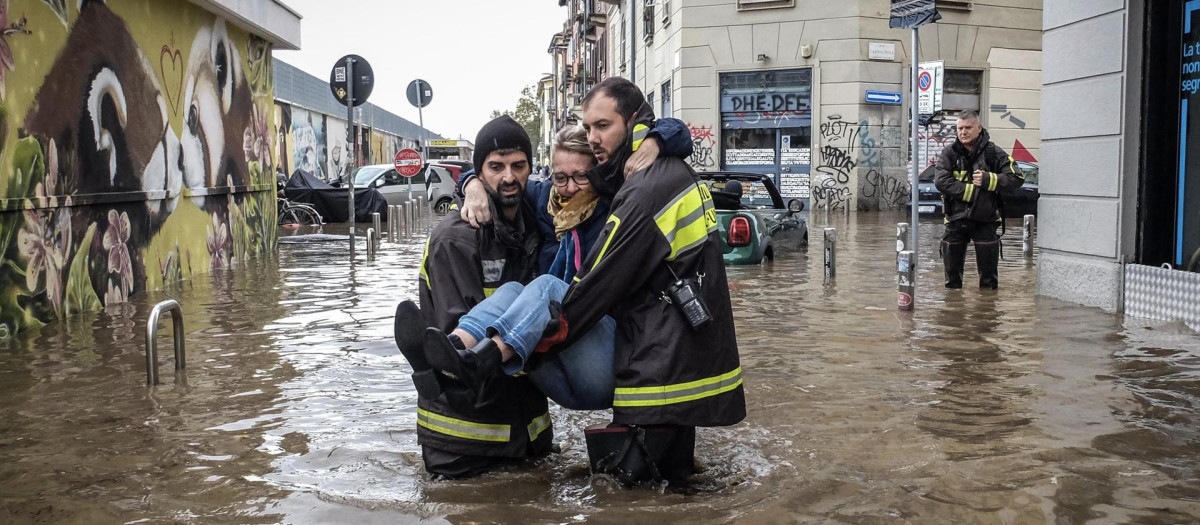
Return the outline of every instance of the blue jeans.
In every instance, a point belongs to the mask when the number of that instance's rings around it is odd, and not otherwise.
[[[513,375],[523,370],[550,320],[548,305],[551,300],[561,301],[569,286],[557,277],[542,275],[528,285],[512,282],[504,284],[460,319],[458,328],[464,330],[478,340],[497,334],[514,349],[516,356],[503,364],[505,374]],[[615,321],[607,315],[577,342],[547,359],[536,369],[528,373],[531,380],[548,397],[565,408],[579,410],[611,409],[615,384],[613,369],[615,342]]]

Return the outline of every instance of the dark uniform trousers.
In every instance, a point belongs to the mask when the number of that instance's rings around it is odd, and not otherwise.
[[[997,232],[998,223],[975,221],[967,219],[959,219],[946,224],[941,248],[945,267],[945,287],[950,288],[961,288],[968,242],[974,242],[980,289],[998,289],[998,264],[1000,252],[1000,239]]]

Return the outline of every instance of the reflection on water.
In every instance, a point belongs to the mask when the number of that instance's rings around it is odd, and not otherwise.
[[[281,244],[279,258],[188,282],[107,311],[81,315],[0,344],[0,523],[191,522],[221,523],[572,522],[673,523],[913,522],[918,523],[1186,523],[1200,520],[1200,341],[1183,326],[1145,323],[1032,296],[1035,266],[1019,258],[1019,231],[1010,230],[999,292],[943,291],[935,247],[940,224],[923,224],[916,312],[896,311],[894,215],[833,218],[839,232],[838,279],[823,284],[820,252],[791,254],[765,266],[731,268],[730,280],[751,412],[742,425],[700,431],[698,453],[702,471],[687,490],[621,489],[588,475],[581,429],[607,419],[604,412],[554,411],[556,438],[563,453],[466,482],[431,481],[424,473],[415,439],[415,395],[390,336],[395,302],[416,296],[415,276],[423,238],[404,245],[386,244],[375,262],[348,265],[345,238]],[[144,387],[143,326],[151,304],[171,296],[184,307],[189,363],[185,373],[172,375],[167,351],[159,388]],[[169,348],[170,322],[162,321],[160,348]]]

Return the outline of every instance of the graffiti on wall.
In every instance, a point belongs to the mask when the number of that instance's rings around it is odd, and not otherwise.
[[[716,166],[715,148],[717,143],[713,131],[713,127],[709,125],[705,125],[695,126],[688,122],[688,127],[690,131],[693,143],[693,153],[689,158],[689,162],[694,169],[699,170],[711,169]]]
[[[274,192],[270,191],[272,94],[270,45],[189,4],[133,1],[111,6],[102,1],[60,2],[13,0],[0,2],[0,21],[12,20],[11,13],[23,13],[16,24],[8,24],[0,37],[0,221],[0,337],[77,312],[120,304],[132,295],[198,273],[229,267],[273,248],[276,234]],[[167,11],[185,10],[192,26],[160,24]]]
[[[907,184],[902,178],[889,175],[889,168],[902,167],[904,163],[902,149],[903,132],[897,119],[846,121],[835,115],[819,126],[819,136],[822,144],[813,178],[813,208],[841,209],[852,204],[857,192],[857,205],[861,208],[891,209],[907,205]]]

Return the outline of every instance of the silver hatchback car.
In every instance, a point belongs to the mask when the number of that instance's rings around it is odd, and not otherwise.
[[[354,174],[355,187],[372,187],[383,195],[388,205],[400,205],[407,201],[423,194],[427,202],[432,205],[435,212],[442,216],[450,210],[457,181],[464,167],[453,164],[427,163],[425,168],[410,178],[401,176],[391,164],[382,164],[363,166],[357,169]]]

